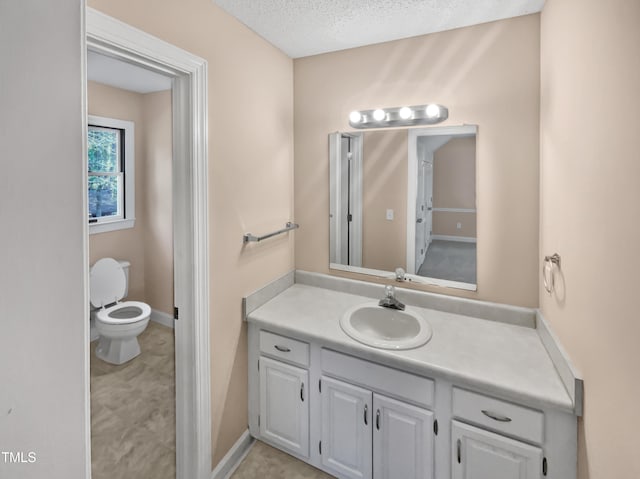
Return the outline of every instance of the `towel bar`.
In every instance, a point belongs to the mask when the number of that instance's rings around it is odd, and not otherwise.
[[[250,233],[245,233],[243,236],[243,243],[245,244],[249,242],[259,242],[263,240],[288,231],[299,228],[299,225],[291,222],[287,222],[284,228],[274,232],[261,236],[255,236]]]

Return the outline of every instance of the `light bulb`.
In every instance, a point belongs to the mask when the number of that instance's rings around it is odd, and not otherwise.
[[[412,110],[408,107],[402,107],[399,111],[399,117],[404,120],[406,120],[410,118],[412,114]]]
[[[360,112],[358,111],[352,111],[349,116],[349,119],[351,123],[358,123],[362,120],[362,116]]]
[[[426,108],[425,112],[428,118],[435,118],[439,116],[440,114],[440,107],[437,105],[433,104],[429,104]]]
[[[377,121],[381,121],[385,119],[386,117],[386,113],[381,109],[376,109],[373,114],[373,118]]]

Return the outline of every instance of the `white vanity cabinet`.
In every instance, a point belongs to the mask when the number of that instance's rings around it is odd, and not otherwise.
[[[540,479],[543,475],[542,467],[543,461],[542,449],[516,440],[459,422],[452,421],[452,479]]]
[[[323,376],[321,397],[322,409],[321,462],[328,470],[344,478],[353,479],[397,479],[431,479],[433,475],[433,413],[429,411],[344,382]]]
[[[249,323],[249,428],[252,435],[340,479],[576,479],[577,420],[572,411],[529,400],[524,396],[499,394],[498,390],[477,387],[464,379],[443,375],[430,378],[414,368],[409,372],[396,363],[391,367],[365,349],[360,357],[355,346],[343,353],[316,339],[310,340],[302,333],[277,334],[266,329],[269,325]]]
[[[452,479],[538,479],[546,474],[546,459],[540,446],[544,441],[544,432],[545,424],[543,412],[456,387],[452,388],[452,411],[455,418],[452,422],[451,445],[452,457]],[[481,427],[476,427],[459,421],[471,422]],[[488,428],[494,432],[489,431],[481,428]]]
[[[321,445],[319,449],[322,465],[345,478],[352,479],[368,479],[372,477],[372,393],[368,390],[323,376],[322,381],[321,402],[322,406],[321,437]]]
[[[308,456],[309,448],[309,408],[306,394],[308,390],[308,371],[277,361],[267,358],[260,358],[260,435],[272,442],[291,452],[304,456]]]
[[[433,417],[433,412],[380,395],[375,394],[373,403],[375,412],[373,428],[373,439],[374,479],[394,479],[398,478],[417,479],[432,479],[434,474]]]
[[[258,425],[260,437],[285,450],[301,457],[309,457],[309,373],[307,369],[309,364],[309,344],[304,342],[274,334],[266,331],[261,331],[259,337],[260,354],[258,367],[259,375],[259,410]]]

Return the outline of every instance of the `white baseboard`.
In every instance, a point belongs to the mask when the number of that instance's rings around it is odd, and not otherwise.
[[[248,428],[240,437],[227,453],[220,461],[211,474],[211,479],[228,479],[235,471],[239,465],[246,456],[250,450],[255,441],[250,435]]]
[[[447,235],[433,235],[432,238],[434,240],[438,240],[453,241],[471,243],[475,243],[477,242],[477,238],[473,237],[467,237]]]
[[[170,328],[174,328],[174,318],[170,315],[166,313],[152,309],[151,311],[150,320],[162,325]]]

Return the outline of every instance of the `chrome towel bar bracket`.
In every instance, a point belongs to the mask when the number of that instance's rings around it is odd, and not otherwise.
[[[259,242],[266,239],[286,232],[292,230],[299,228],[298,224],[290,222],[287,222],[284,228],[274,232],[261,236],[255,236],[250,233],[245,233],[243,236],[243,243],[245,244],[251,242]]]

